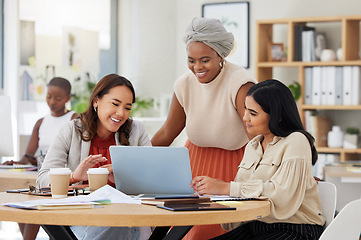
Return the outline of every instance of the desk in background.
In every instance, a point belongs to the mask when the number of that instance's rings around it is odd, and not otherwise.
[[[0,169],[0,192],[3,192],[9,189],[23,189],[28,188],[29,183],[30,184],[35,186],[36,183],[37,171],[22,171],[16,170]]]
[[[353,172],[349,170],[354,168],[347,166],[327,166],[324,168],[325,176],[325,181],[335,184],[337,191],[337,202],[336,209],[338,212],[348,203],[354,200],[361,198],[361,172]]]
[[[158,208],[154,206],[131,204],[117,204],[105,205],[104,208],[84,209],[60,210],[38,211],[40,210],[25,210],[8,207],[0,205],[0,221],[8,221],[46,225],[45,230],[50,232],[52,236],[58,236],[57,233],[66,231],[67,228],[62,226],[80,225],[89,226],[98,226],[131,227],[150,226],[165,227],[163,228],[156,228],[155,232],[166,234],[170,226],[174,226],[169,234],[183,234],[190,230],[193,225],[217,224],[244,221],[256,219],[270,215],[270,205],[269,201],[245,201],[241,206],[237,206],[237,210],[219,211],[195,211],[173,212]],[[25,194],[11,193],[0,192],[0,204],[7,202],[15,202],[26,201],[44,198],[39,196],[33,196]],[[178,235],[177,236],[167,235],[167,239],[180,239]],[[62,237],[55,237],[55,239],[65,239]]]

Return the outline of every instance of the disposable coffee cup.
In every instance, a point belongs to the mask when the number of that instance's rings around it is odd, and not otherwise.
[[[67,197],[70,179],[71,171],[69,168],[51,168],[49,172],[50,181],[51,187],[51,193],[53,198],[63,198]]]
[[[108,169],[104,168],[89,168],[87,172],[88,175],[89,187],[91,191],[97,190],[97,189],[106,185],[108,180],[108,176],[109,172]]]

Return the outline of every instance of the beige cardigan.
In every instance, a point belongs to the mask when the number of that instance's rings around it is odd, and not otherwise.
[[[48,173],[50,168],[60,168],[67,167],[74,171],[83,159],[89,155],[91,141],[86,142],[82,140],[79,133],[75,127],[75,121],[79,125],[81,120],[75,119],[67,123],[61,128],[53,143],[50,147],[42,165],[42,167],[38,173],[37,182],[37,187],[46,187],[50,185],[50,181]],[[130,133],[129,144],[132,146],[150,146],[151,143],[142,123],[133,120],[131,134]],[[115,138],[117,146],[118,144],[119,146],[118,135],[116,132]]]
[[[271,205],[271,214],[266,217],[259,220],[268,223],[282,222],[300,224],[311,224],[324,225],[325,221],[322,215],[320,199],[317,184],[313,176],[311,158],[311,150],[310,145],[305,135],[299,132],[295,132],[286,137],[275,137],[263,152],[261,144],[263,136],[259,135],[249,142],[245,149],[245,153],[234,182],[231,182],[230,189],[230,195],[236,197],[264,197],[269,198]],[[228,229],[234,228],[240,225],[236,223],[224,227]]]

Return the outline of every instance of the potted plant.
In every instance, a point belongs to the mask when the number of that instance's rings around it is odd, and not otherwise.
[[[293,96],[295,101],[296,101],[300,98],[301,94],[301,87],[299,83],[295,81],[293,83],[288,86],[288,87],[292,93]]]
[[[132,107],[131,114],[132,117],[139,117],[152,116],[152,111],[154,107],[154,100],[152,99],[145,99],[138,97],[136,97],[136,100]]]
[[[347,149],[357,149],[358,147],[359,129],[359,128],[354,127],[350,127],[346,129],[346,132],[344,136],[344,140],[343,147]]]

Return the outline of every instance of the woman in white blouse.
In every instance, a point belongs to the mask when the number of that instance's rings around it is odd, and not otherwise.
[[[236,197],[264,197],[269,198],[271,205],[271,214],[256,221],[223,225],[224,228],[231,231],[215,238],[216,239],[318,239],[322,232],[325,220],[321,212],[321,206],[317,183],[313,176],[312,166],[317,160],[317,154],[312,136],[304,130],[293,96],[288,87],[276,80],[271,79],[257,84],[249,89],[245,102],[245,114],[243,118],[246,124],[247,132],[256,136],[247,144],[244,155],[234,182],[226,182],[204,176],[195,177],[191,184],[199,194],[224,194]]]

